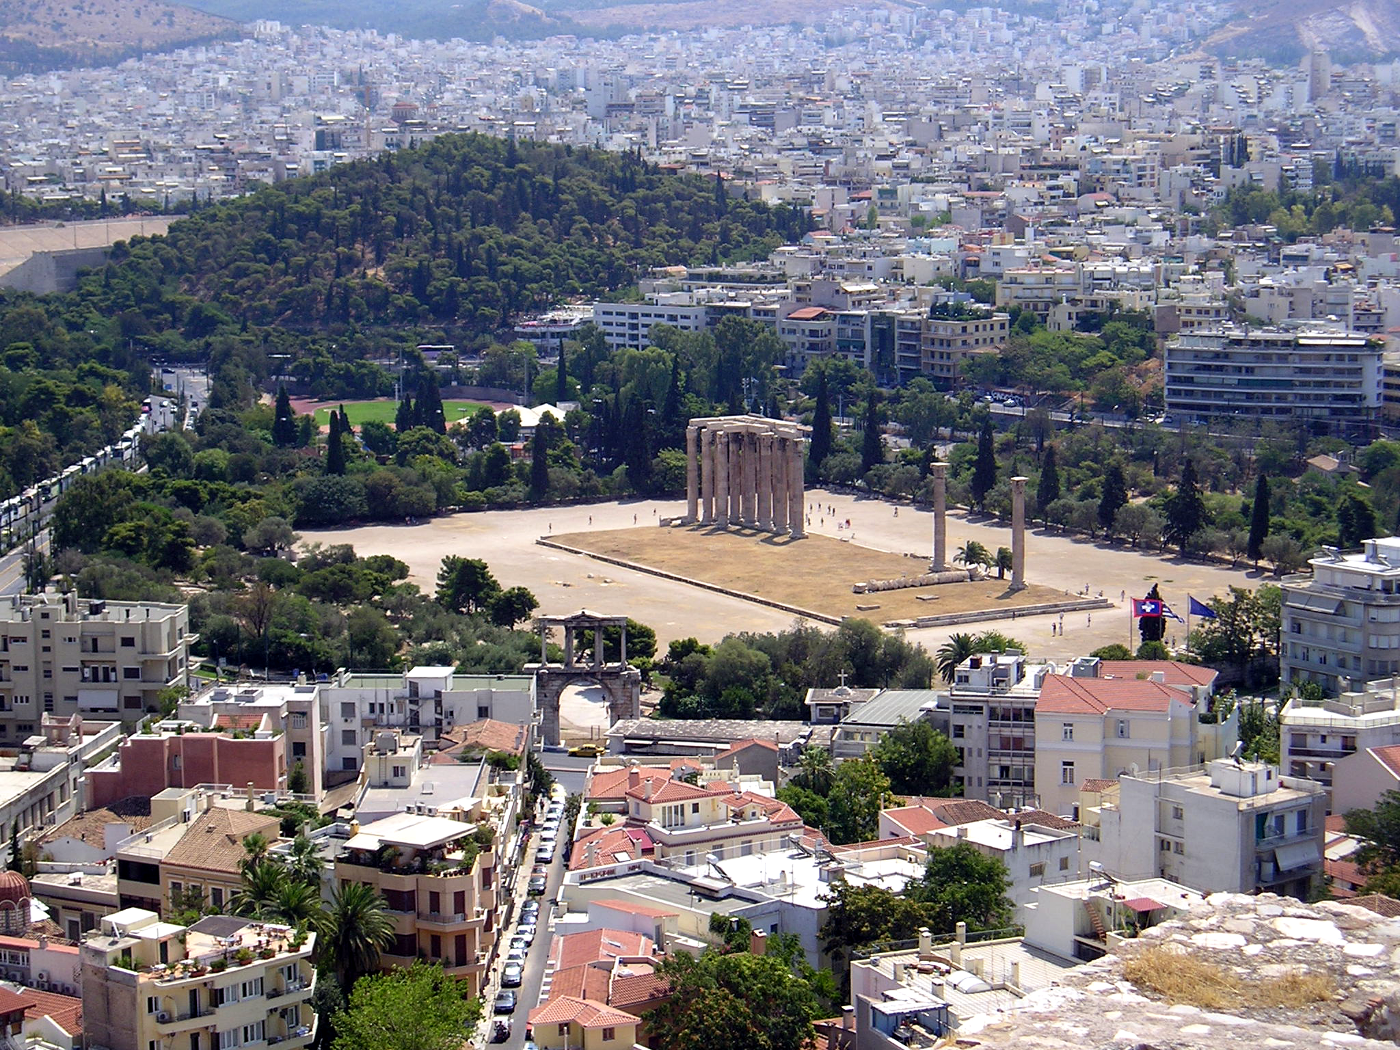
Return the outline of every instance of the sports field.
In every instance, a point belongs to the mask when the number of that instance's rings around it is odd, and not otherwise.
[[[344,402],[344,408],[353,427],[371,421],[381,422],[392,425],[396,414],[398,403],[395,399],[382,399],[372,401]],[[446,422],[450,425],[473,413],[483,405],[478,402],[463,400],[443,401]],[[331,404],[315,409],[316,424],[320,427],[328,427]],[[339,402],[334,407],[341,407]]]

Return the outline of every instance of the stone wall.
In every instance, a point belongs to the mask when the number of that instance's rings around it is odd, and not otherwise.
[[[1216,1050],[1223,1047],[1268,1047],[1274,1050],[1315,1050],[1328,1047],[1393,1050],[1400,1032],[1400,922],[1354,906],[1331,902],[1312,905],[1273,895],[1214,894],[1183,919],[1162,924],[1118,945],[1114,953],[1074,970],[1056,986],[1032,992],[1005,1013],[967,1019],[959,1032],[959,1046],[1004,1050]],[[1247,986],[1297,973],[1327,975],[1337,992],[1334,998],[1297,1006],[1266,1004],[1212,1011],[1147,995],[1124,978],[1125,962],[1155,948],[1192,956],[1218,966]]]

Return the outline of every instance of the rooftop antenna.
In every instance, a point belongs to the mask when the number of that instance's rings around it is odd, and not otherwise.
[[[1242,758],[1244,746],[1243,741],[1239,740],[1235,744],[1229,757],[1237,767],[1242,767]]]

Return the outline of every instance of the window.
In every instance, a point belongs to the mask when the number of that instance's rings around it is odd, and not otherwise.
[[[1171,818],[1175,820],[1180,820],[1184,819],[1184,810],[1182,806],[1178,805],[1172,805],[1171,810]]]
[[[172,897],[176,896],[182,893],[182,882],[173,880],[170,884],[170,893]]]
[[[1075,764],[1070,761],[1061,761],[1061,774],[1060,783],[1063,785],[1073,785],[1076,783],[1075,772]]]
[[[616,1036],[615,1028],[611,1027],[605,1027],[602,1031],[602,1040],[606,1042],[615,1040]]]
[[[1297,814],[1296,828],[1298,833],[1304,833],[1308,830],[1309,820],[1309,814],[1307,810],[1300,810]]]
[[[1073,741],[1074,737],[1074,727],[1072,723],[1062,723],[1062,741]]]
[[[477,712],[477,717],[482,720],[490,718],[490,707],[488,706],[478,705]]]
[[[240,1045],[239,1040],[239,1029],[234,1029],[229,1031],[217,1033],[217,1050],[233,1050]]]
[[[217,1007],[233,1003],[238,1002],[237,985],[228,985],[230,986],[217,987],[212,990],[212,1001],[214,1006]]]
[[[341,737],[342,745],[353,746],[357,743],[356,735],[356,731],[352,729],[343,729]]]
[[[1060,857],[1058,863],[1058,870],[1062,872],[1068,871],[1070,866],[1070,862],[1068,857]]]
[[[356,759],[352,757],[344,757],[342,760],[342,771],[355,771],[357,768]]]
[[[177,771],[182,769],[182,755],[178,753],[172,755],[171,762],[172,769]]]
[[[341,702],[340,707],[341,718],[349,720],[354,719],[356,715],[356,706],[354,702]]]
[[[247,999],[263,995],[263,979],[259,977],[242,982],[240,989],[240,999]],[[244,1041],[249,1041],[246,1035]]]
[[[156,1014],[159,1010],[159,996],[147,996],[147,1014]]]
[[[392,767],[392,777],[397,779],[406,777],[406,767],[401,765],[396,765]]]
[[[211,904],[215,907],[222,908],[224,901],[224,890],[220,887],[211,887]]]
[[[1045,865],[1042,861],[1029,865],[1029,874],[1031,878],[1043,877],[1045,873]]]
[[[700,814],[700,804],[696,802],[692,803],[691,810],[692,814]]]
[[[961,724],[952,725],[952,739],[965,739],[965,726]]]
[[[304,730],[307,726],[307,718],[305,714],[299,713],[295,713],[291,715],[291,728],[295,730]]]
[[[307,752],[307,747],[305,742],[295,741],[292,744],[292,757],[295,759],[305,759]]]
[[[135,636],[122,636],[120,640],[120,646],[126,648],[135,648]]]
[[[1120,718],[1117,722],[1117,737],[1121,739],[1129,738],[1129,720]]]
[[[141,677],[141,667],[123,667],[123,678],[127,680],[139,680]]]

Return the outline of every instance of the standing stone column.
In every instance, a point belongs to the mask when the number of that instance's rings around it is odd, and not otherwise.
[[[1011,591],[1018,591],[1026,587],[1024,576],[1025,550],[1025,501],[1027,478],[1022,476],[1010,478],[1012,501],[1012,574]]]
[[[769,448],[773,479],[772,506],[772,528],[775,533],[782,534],[788,529],[788,507],[786,439],[779,435],[771,435]]]
[[[686,467],[687,511],[685,521],[688,525],[695,523],[699,517],[699,474],[697,458],[698,428],[693,426],[686,426]]]
[[[803,510],[805,497],[804,484],[803,442],[799,434],[788,438],[789,451],[787,475],[788,479],[789,511],[789,523],[790,535],[794,538],[805,538]]]
[[[729,511],[729,522],[731,526],[739,526],[743,521],[743,472],[742,467],[744,436],[743,432],[735,431],[730,434],[729,459],[729,494],[730,498]]]
[[[774,439],[771,431],[757,435],[758,458],[757,475],[757,522],[759,530],[772,531],[773,523],[773,491],[774,487],[773,468],[773,449]]]
[[[932,571],[940,572],[947,569],[946,532],[946,489],[948,464],[944,463],[933,463],[931,467],[933,482],[933,556]]]
[[[742,437],[743,444],[742,463],[743,478],[742,501],[742,521],[747,526],[752,527],[756,524],[757,464],[758,456],[757,435],[746,427]]]
[[[710,525],[715,521],[715,470],[716,436],[713,430],[706,428],[699,432],[702,473],[701,500],[701,524]]]
[[[729,455],[730,435],[724,431],[716,435],[715,464],[715,522],[721,527],[727,527],[730,521],[729,512]]]

